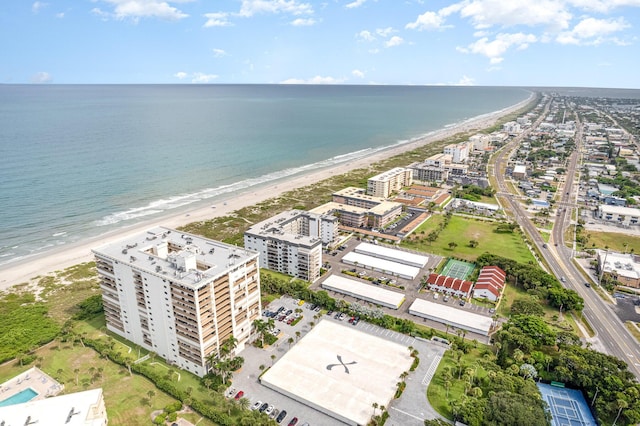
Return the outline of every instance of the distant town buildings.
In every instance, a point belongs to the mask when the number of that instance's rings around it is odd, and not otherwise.
[[[368,179],[367,188],[367,194],[373,196],[383,198],[389,198],[392,193],[397,192],[404,187],[409,186],[413,183],[413,173],[411,169],[398,167],[379,174]]]
[[[157,227],[146,232],[94,249],[97,271],[100,279],[107,329],[157,354],[168,362],[202,377],[210,368],[208,359],[219,355],[221,346],[232,336],[237,340],[236,353],[242,351],[250,336],[253,321],[261,316],[258,253],[209,239],[163,227]]]
[[[244,233],[244,244],[246,248],[259,252],[261,257],[261,265],[266,268],[312,282],[319,278],[322,261],[322,251],[323,245],[331,245],[338,236],[338,218],[327,214],[321,214],[299,210],[289,210],[252,226]]]

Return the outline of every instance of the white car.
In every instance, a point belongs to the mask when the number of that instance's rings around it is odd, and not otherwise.
[[[262,404],[262,402],[261,401],[257,401],[252,405],[251,410],[255,410],[259,409]]]
[[[273,405],[269,405],[267,409],[264,412],[265,414],[270,415],[272,414],[274,410],[274,406]]]

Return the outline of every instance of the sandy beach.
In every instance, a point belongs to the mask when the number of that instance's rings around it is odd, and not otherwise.
[[[8,264],[0,268],[0,290],[7,290],[13,285],[30,282],[37,277],[66,268],[73,265],[93,260],[91,249],[122,239],[129,235],[143,232],[152,227],[160,225],[173,228],[219,216],[223,216],[242,208],[277,196],[290,190],[320,181],[332,176],[368,166],[385,158],[415,149],[420,146],[450,137],[456,134],[491,127],[500,117],[522,108],[534,98],[533,92],[528,99],[509,108],[434,132],[428,136],[409,143],[376,152],[370,156],[331,167],[295,176],[266,187],[249,189],[236,195],[224,203],[217,203],[182,213],[155,219],[130,226],[90,239],[68,245]]]

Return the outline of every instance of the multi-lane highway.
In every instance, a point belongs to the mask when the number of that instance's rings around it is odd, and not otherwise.
[[[593,289],[585,286],[585,279],[572,261],[573,250],[566,247],[564,240],[565,229],[570,225],[576,193],[574,181],[578,164],[580,147],[582,143],[582,127],[576,115],[577,130],[575,135],[576,149],[570,157],[563,192],[558,204],[562,209],[555,223],[552,235],[552,244],[547,245],[515,196],[508,189],[504,173],[509,158],[512,152],[528,134],[531,130],[536,128],[547,115],[552,99],[549,99],[542,113],[530,128],[514,139],[492,158],[493,170],[504,209],[509,211],[527,234],[544,258],[552,273],[559,279],[565,277],[563,285],[578,292],[584,300],[585,306],[583,313],[597,335],[600,344],[595,347],[624,360],[629,366],[629,370],[640,380],[640,346],[615,314],[607,302],[603,301]]]

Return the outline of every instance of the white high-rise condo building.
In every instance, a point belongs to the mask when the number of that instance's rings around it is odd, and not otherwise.
[[[218,355],[223,344],[232,336],[238,341],[234,353],[240,352],[249,339],[253,321],[261,316],[258,253],[194,235],[163,227],[158,227],[141,234],[93,250],[102,290],[107,329],[157,354],[172,364],[201,376],[211,368],[207,360]]]

